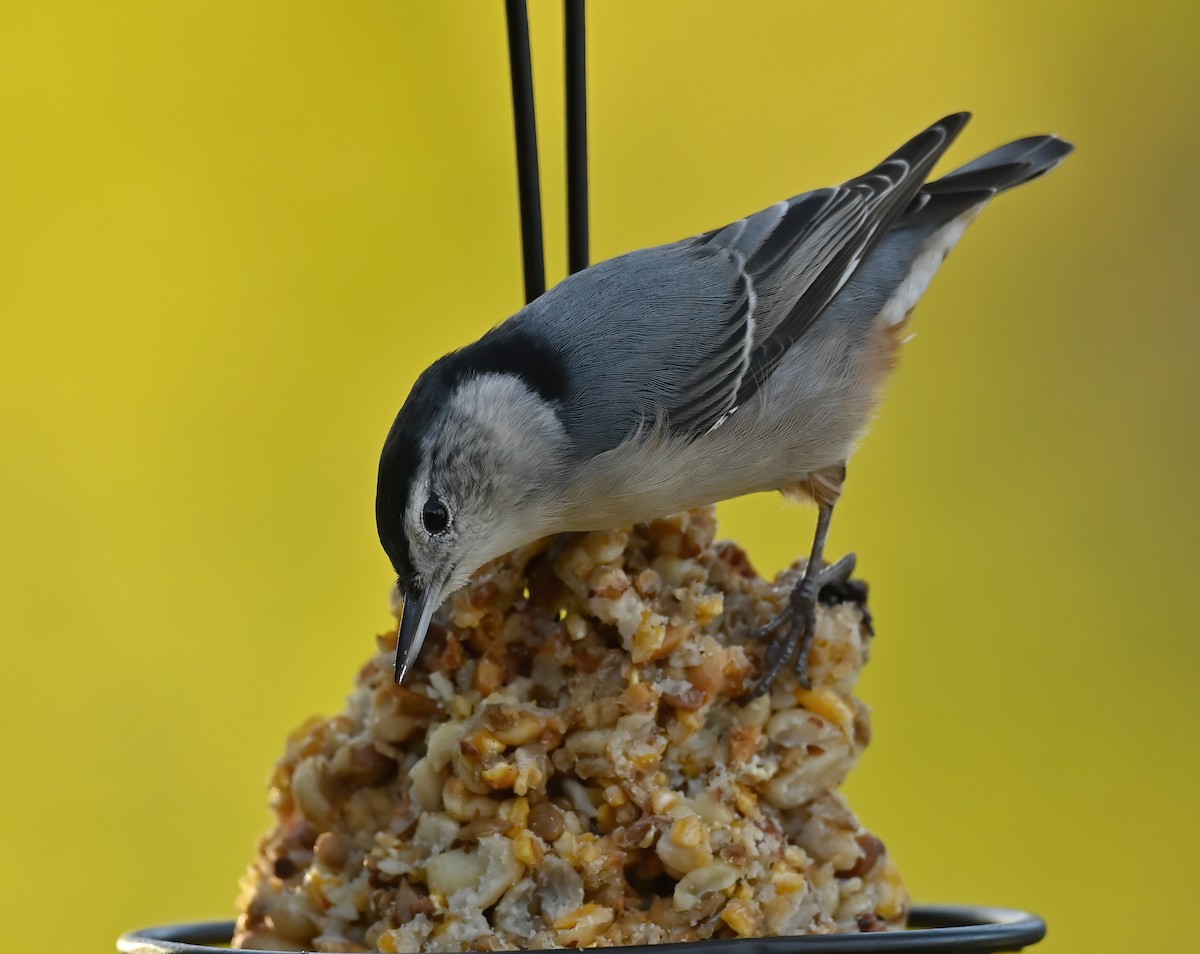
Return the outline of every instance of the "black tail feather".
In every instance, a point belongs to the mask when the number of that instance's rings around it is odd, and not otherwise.
[[[1073,145],[1053,136],[1043,135],[1023,138],[1000,147],[972,161],[937,180],[927,183],[907,209],[901,225],[920,216],[922,221],[928,221],[929,216],[945,222],[971,206],[988,200],[999,193],[1033,180],[1051,170],[1073,151]]]
[[[932,191],[944,191],[953,187],[954,183],[989,170],[996,174],[995,190],[1000,191],[1025,182],[1050,170],[1075,148],[1069,143],[1052,136],[1043,135],[1023,138],[1000,147],[955,170],[927,187]],[[1001,169],[1009,165],[1024,167],[1021,175],[1001,174]]]

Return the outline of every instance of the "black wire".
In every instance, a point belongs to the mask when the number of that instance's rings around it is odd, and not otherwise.
[[[524,0],[506,0],[508,39],[516,143],[524,286],[527,303],[538,297],[545,291],[545,274],[535,112],[527,9]]]
[[[588,154],[587,131],[586,37],[585,0],[564,0],[564,33],[565,61],[568,218],[568,268],[570,274],[586,268],[589,262]]]

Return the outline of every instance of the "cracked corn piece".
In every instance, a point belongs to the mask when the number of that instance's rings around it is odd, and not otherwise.
[[[758,674],[763,648],[749,635],[783,606],[799,566],[773,584],[758,577],[736,545],[715,543],[712,510],[698,510],[636,528],[574,536],[557,554],[542,543],[491,563],[442,609],[411,682],[393,686],[394,631],[380,638],[341,715],[309,721],[293,734],[271,780],[271,803],[278,820],[243,880],[235,947],[283,950],[416,952],[602,946],[728,937],[886,930],[903,927],[908,898],[881,841],[863,829],[837,790],[870,737],[867,710],[852,694],[871,637],[863,608],[852,603],[821,607],[807,691],[786,673],[767,696],[742,705]]]

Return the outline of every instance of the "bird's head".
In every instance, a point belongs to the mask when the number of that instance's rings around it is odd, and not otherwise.
[[[561,386],[554,363],[537,365],[536,373],[521,374],[532,354],[520,352],[518,364],[500,360],[513,354],[493,348],[479,354],[488,338],[440,360],[422,374],[388,434],[381,456],[377,488],[376,515],[379,538],[396,571],[404,601],[396,656],[396,682],[400,682],[417,658],[434,611],[485,562],[555,531],[556,487],[561,483],[568,441],[555,409]]]

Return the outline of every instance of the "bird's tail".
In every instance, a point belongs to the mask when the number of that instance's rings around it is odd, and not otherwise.
[[[955,246],[977,211],[997,194],[1047,173],[1072,151],[1072,145],[1049,135],[1024,138],[997,148],[941,178],[924,185],[876,251],[863,264],[827,310],[831,316],[851,319],[865,317],[894,328],[901,328],[951,249]]]
[[[1032,180],[1051,170],[1073,151],[1073,145],[1052,135],[1040,135],[1023,138],[995,149],[938,179],[925,184],[906,212],[905,217],[936,212],[936,217],[948,219],[968,208],[987,201],[999,193]]]

